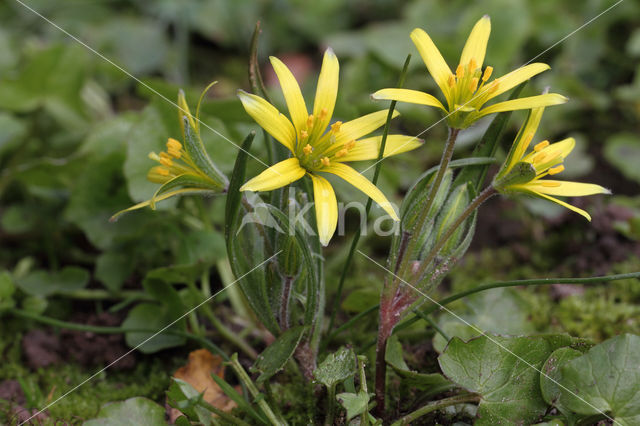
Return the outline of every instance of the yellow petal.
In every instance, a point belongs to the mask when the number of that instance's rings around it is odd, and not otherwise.
[[[538,128],[544,109],[543,107],[539,108],[535,108],[531,110],[523,127],[519,131],[517,135],[512,148],[509,153],[506,161],[504,171],[500,172],[499,176],[503,176],[511,170],[517,163],[521,161],[526,151]]]
[[[546,94],[505,101],[481,109],[476,119],[486,115],[499,112],[534,108],[562,104],[568,101],[568,98],[558,94],[553,93],[551,94]]]
[[[397,101],[417,104],[437,107],[446,111],[446,110],[442,104],[438,99],[431,95],[420,91],[407,89],[399,89],[390,88],[386,89],[382,89],[376,92],[371,95],[372,99],[377,100],[393,100]]]
[[[322,169],[322,171],[331,173],[336,175],[348,182],[352,185],[366,194],[382,207],[394,220],[398,221],[399,219],[393,207],[382,192],[366,178],[361,174],[352,168],[344,164],[335,162],[330,165]]]
[[[355,146],[348,150],[347,154],[339,158],[335,160],[341,162],[371,160],[378,158],[382,136],[377,136],[356,141]],[[400,154],[420,147],[424,141],[416,137],[401,135],[388,135],[385,146],[384,157]]]
[[[320,241],[323,246],[327,246],[335,231],[338,220],[338,208],[335,193],[330,183],[324,178],[316,175],[310,174],[313,184],[316,216],[318,233]]]
[[[318,136],[326,129],[332,117],[337,95],[339,78],[339,63],[332,49],[328,48],[325,52],[318,82],[314,104],[313,114],[317,122],[314,128],[313,136]]]
[[[267,191],[282,187],[296,181],[305,175],[306,170],[301,167],[297,158],[293,157],[282,161],[268,168],[258,175],[250,180],[241,187],[239,191]]]
[[[195,130],[196,128],[196,124],[191,113],[188,105],[186,101],[184,91],[180,90],[178,94],[178,108],[179,122],[184,136],[185,131],[184,126],[184,117],[187,117],[189,123],[191,127]]]
[[[558,199],[544,194],[542,193],[531,190],[525,190],[525,191],[537,196],[554,202],[581,215],[587,219],[587,220],[591,221],[590,215],[585,211]]]
[[[299,86],[294,76],[284,63],[274,56],[269,58],[280,83],[281,88],[287,104],[292,121],[298,133],[306,127],[306,123],[308,116],[306,105]]]
[[[286,147],[293,153],[295,149],[296,135],[295,130],[290,121],[273,106],[261,97],[239,90],[238,95],[246,112],[265,130],[272,136]]]
[[[498,82],[498,87],[496,91],[488,93],[487,100],[488,100],[508,91],[514,87],[536,75],[551,68],[548,65],[543,63],[534,63],[519,68],[495,80]]]
[[[466,67],[472,59],[475,61],[477,67],[482,67],[486,51],[488,41],[491,29],[491,24],[489,16],[485,15],[475,24],[467,40],[462,52],[460,60],[460,65]]]
[[[340,130],[337,134],[335,144],[343,144],[363,137],[384,125],[388,114],[388,110],[381,110],[344,123],[340,126]],[[398,111],[394,111],[393,118],[399,115]]]
[[[411,37],[425,64],[429,72],[447,99],[449,99],[449,90],[448,81],[449,77],[452,73],[449,67],[440,52],[426,32],[421,29],[417,28],[411,32]]]
[[[522,186],[525,186],[533,191],[550,195],[571,197],[578,196],[585,196],[597,194],[611,194],[611,191],[599,185],[587,183],[551,180],[545,179],[530,182]]]

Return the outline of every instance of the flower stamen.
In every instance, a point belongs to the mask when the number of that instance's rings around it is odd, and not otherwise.
[[[548,170],[548,174],[550,175],[554,175],[562,172],[566,168],[562,165],[558,165],[558,166],[551,168]]]

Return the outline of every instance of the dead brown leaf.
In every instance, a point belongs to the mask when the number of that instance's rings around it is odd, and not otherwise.
[[[204,392],[203,399],[208,403],[221,410],[228,412],[236,407],[236,403],[226,396],[222,390],[210,376],[215,373],[218,377],[223,378],[225,368],[223,364],[223,360],[219,355],[214,355],[206,349],[200,349],[190,353],[188,361],[186,365],[180,368],[174,373],[173,377],[177,378],[189,383],[193,388],[199,392]],[[173,422],[182,414],[176,409],[171,409],[170,414],[171,421]]]

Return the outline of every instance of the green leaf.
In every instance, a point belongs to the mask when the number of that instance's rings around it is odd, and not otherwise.
[[[640,424],[640,346],[640,336],[625,334],[610,339],[593,347],[584,356],[568,361],[560,367],[562,378],[561,383],[565,388],[560,389],[560,404],[577,413],[584,415],[593,415],[603,412],[616,419],[616,425],[629,426]]]
[[[368,411],[368,404],[370,399],[370,395],[368,393],[363,391],[359,391],[358,393],[341,393],[336,396],[337,399],[340,403],[347,411],[347,421]]]
[[[323,362],[319,364],[313,374],[317,380],[328,388],[331,388],[337,384],[355,375],[357,371],[356,359],[356,355],[351,348],[342,347],[334,353],[327,355]]]
[[[14,306],[15,302],[12,297],[15,292],[15,286],[12,278],[8,271],[0,271],[0,311],[4,308],[10,308]]]
[[[398,375],[402,377],[403,383],[416,388],[420,390],[423,397],[428,397],[454,388],[455,386],[452,382],[439,373],[425,374],[411,370],[404,360],[402,346],[396,335],[392,335],[387,342],[387,349],[385,355],[385,360],[387,364],[391,366]]]
[[[503,288],[485,291],[465,298],[464,310],[454,310],[457,317],[447,312],[442,314],[438,320],[438,324],[450,338],[456,336],[464,340],[467,340],[480,334],[477,329],[486,332],[511,335],[529,334],[535,330],[529,319],[529,306],[516,290]],[[434,349],[439,352],[443,351],[447,343],[440,334],[436,334],[433,341]],[[461,322],[461,318],[478,329]]]
[[[20,120],[12,115],[4,112],[0,114],[0,156],[4,152],[15,148],[19,143],[21,138],[23,138],[26,133],[27,127],[24,121]]]
[[[478,419],[475,424],[479,426],[484,425],[509,424],[515,423],[530,424],[537,420],[546,412],[548,407],[542,396],[539,383],[540,370],[552,352],[561,347],[584,344],[584,342],[565,335],[543,335],[519,337],[507,337],[483,335],[466,343],[458,337],[451,339],[445,351],[438,359],[441,369],[447,377],[460,386],[470,391],[480,394],[482,398],[478,410]]]
[[[584,355],[581,351],[567,347],[563,347],[553,352],[546,361],[542,370],[545,374],[540,374],[540,385],[543,397],[547,404],[555,407],[569,418],[573,417],[571,411],[561,403],[560,398],[561,394],[562,376],[561,368],[566,362]]]
[[[259,384],[267,380],[281,370],[292,355],[297,347],[308,327],[304,326],[296,326],[284,332],[270,345],[259,355],[251,371],[256,371],[261,373],[255,382]]]
[[[66,267],[60,271],[52,272],[41,270],[34,271],[23,277],[15,281],[18,287],[30,295],[44,297],[52,295],[81,289],[85,287],[89,280],[89,273],[84,269],[77,267]]]
[[[180,243],[180,247],[177,253],[177,263],[185,265],[192,265],[197,263],[211,265],[217,261],[226,257],[225,241],[221,233],[213,230],[198,230],[186,234]]]
[[[165,418],[165,409],[149,399],[142,397],[135,397],[119,402],[114,402],[103,405],[98,413],[98,418],[84,422],[84,425],[91,426],[124,426],[134,424],[142,426],[148,426],[167,425]]]
[[[211,412],[199,404],[202,400],[202,395],[187,382],[173,377],[171,384],[167,392],[167,398],[170,406],[179,410],[187,416],[191,421],[200,423],[206,426],[211,424]]]
[[[640,138],[638,135],[629,133],[619,133],[607,139],[604,151],[604,156],[612,165],[616,167],[628,178],[640,183],[640,170],[637,166],[640,162]]]
[[[160,331],[177,319],[177,317],[168,315],[169,309],[165,306],[153,303],[143,303],[134,307],[129,313],[122,325],[123,328],[140,329],[147,329]],[[127,332],[125,336],[125,340],[130,347],[137,347],[142,353],[154,353],[164,349],[183,345],[186,341],[185,337],[175,335],[140,332]],[[168,329],[180,329],[184,328],[184,322],[182,319]]]
[[[262,424],[268,424],[266,418],[252,407],[243,396],[222,378],[217,375],[212,373],[211,376],[212,378],[225,394],[227,396],[233,401],[237,404],[239,409],[245,412]]]
[[[102,282],[107,289],[114,292],[120,290],[125,280],[132,274],[134,267],[134,261],[131,255],[127,253],[123,253],[119,251],[109,251],[101,254],[96,261],[95,277]]]
[[[225,236],[228,247],[232,244],[232,229],[235,230],[237,218],[240,207],[240,203],[242,198],[242,193],[238,190],[244,183],[249,150],[255,136],[255,132],[251,132],[246,137],[239,152],[238,153],[228,188],[227,199],[225,207]],[[229,248],[229,255],[231,256],[231,251]]]

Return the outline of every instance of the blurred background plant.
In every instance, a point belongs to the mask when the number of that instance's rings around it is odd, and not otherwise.
[[[564,175],[610,187],[616,195],[606,200],[579,200],[590,204],[594,219],[592,227],[561,209],[540,200],[496,200],[478,215],[477,235],[464,263],[446,280],[442,292],[465,290],[489,279],[513,279],[546,276],[583,276],[639,270],[640,266],[640,125],[640,3],[625,1],[552,49],[545,50],[615,2],[606,0],[556,2],[551,0],[421,1],[362,0],[309,2],[298,0],[251,1],[165,0],[29,0],[24,3],[114,62],[97,56],[15,0],[0,3],[0,311],[14,307],[28,313],[101,326],[155,328],[232,282],[223,235],[224,199],[187,197],[160,202],[157,211],[141,210],[109,224],[111,214],[150,197],[158,187],[145,179],[152,162],[146,154],[161,151],[168,138],[182,134],[172,101],[181,86],[192,106],[208,82],[218,80],[202,104],[201,120],[239,146],[247,132],[257,129],[235,96],[236,88],[248,89],[247,68],[250,39],[257,19],[263,21],[259,57],[278,56],[295,72],[306,97],[312,96],[322,50],[331,45],[341,62],[340,95],[334,116],[350,118],[379,109],[368,94],[395,83],[407,53],[414,52],[408,33],[417,26],[428,30],[446,58],[456,58],[468,30],[481,15],[491,15],[493,31],[486,60],[499,75],[537,57],[553,67],[524,89],[530,96],[548,86],[572,100],[562,108],[549,108],[541,125],[542,138],[574,137],[578,143]],[[563,331],[600,341],[624,331],[640,332],[637,279],[592,288],[553,286],[520,292],[500,291],[501,322],[491,321],[483,312],[495,311],[495,296],[473,297],[455,308],[484,330],[499,332]],[[135,374],[129,377],[108,373],[100,379],[102,393],[86,386],[51,408],[51,416],[93,417],[103,402],[143,395],[161,402],[171,374],[195,343],[181,332],[209,338],[230,351],[239,350],[250,360],[264,345],[264,332],[249,314],[239,293],[225,292],[200,314],[207,319],[201,326],[192,316],[140,349],[147,354],[167,349],[161,361],[137,353],[131,365]],[[21,404],[28,409],[40,407],[70,385],[51,371],[62,360],[75,359],[62,373],[73,384],[110,359],[64,352],[64,335],[51,334],[57,358],[47,362],[32,354],[46,344],[33,333],[45,326],[7,314],[0,332],[0,381],[20,380]],[[345,285],[344,300],[332,300],[350,238],[336,238],[325,251],[328,306],[339,303],[338,325],[377,304],[383,272],[358,255]],[[421,173],[437,162],[445,135],[443,126],[436,126],[420,136],[427,141],[418,154],[385,160],[379,185],[396,203]],[[434,335],[434,327],[419,322],[403,331],[412,368],[433,369],[420,354],[435,350],[423,337]],[[435,110],[403,103],[397,131],[415,136],[441,118]],[[238,148],[205,127],[201,133],[206,148],[224,174],[231,173]],[[347,343],[362,348],[374,337],[376,316],[370,315],[333,337],[332,347]],[[404,86],[436,93],[436,87],[415,54]],[[112,360],[150,335],[131,332],[103,343],[113,349]],[[372,257],[383,261],[389,240],[369,233],[359,245]],[[456,156],[466,154],[488,124],[486,120],[460,135]],[[503,156],[525,113],[515,113],[498,154]],[[468,336],[447,315],[439,316],[436,324],[450,335]],[[344,199],[365,200],[357,191],[336,180],[335,187]],[[251,153],[266,162],[265,145],[259,132]],[[270,67],[263,61],[263,71],[268,89],[279,87]],[[250,158],[248,176],[256,175],[265,166]],[[347,216],[347,237],[359,226],[356,217]],[[306,419],[304,409],[292,409],[288,420]],[[269,93],[282,105],[278,89]],[[305,407],[302,395],[293,407]],[[243,349],[245,339],[255,343]]]

